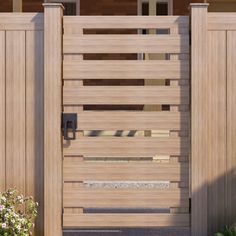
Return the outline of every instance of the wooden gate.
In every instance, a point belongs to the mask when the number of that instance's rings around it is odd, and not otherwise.
[[[189,226],[189,74],[189,17],[182,16],[154,17],[132,17],[128,16],[116,17],[81,17],[64,17],[63,54],[64,58],[63,67],[63,101],[64,113],[75,113],[77,117],[77,127],[75,140],[64,140],[63,155],[63,227],[128,227]],[[145,53],[154,54],[165,54],[166,60],[144,60]],[[150,29],[157,29],[156,35],[142,35]],[[144,79],[153,80],[153,86],[145,86]],[[158,34],[163,29],[168,29],[167,34]],[[152,105],[152,109],[147,111],[144,106]]]

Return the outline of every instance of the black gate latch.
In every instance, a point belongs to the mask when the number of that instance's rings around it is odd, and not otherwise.
[[[63,113],[62,116],[62,125],[63,135],[65,140],[75,140],[76,138],[77,121],[77,113]],[[71,138],[69,135],[69,131],[71,131],[73,132],[73,136]]]

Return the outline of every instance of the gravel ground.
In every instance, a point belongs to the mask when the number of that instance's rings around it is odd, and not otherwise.
[[[180,229],[182,228],[176,229],[171,229],[163,228],[161,229],[130,229],[110,230],[102,230],[98,231],[94,230],[82,230],[72,233],[74,232],[67,232],[62,235],[65,236],[190,236],[190,234],[189,229]]]

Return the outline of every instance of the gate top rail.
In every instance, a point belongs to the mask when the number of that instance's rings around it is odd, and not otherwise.
[[[83,28],[92,29],[97,29],[101,28],[106,29],[106,28],[121,29],[128,29],[157,28],[161,29],[162,28],[174,28],[172,27],[181,28],[189,28],[189,16],[94,16],[64,16],[64,28],[71,27]]]

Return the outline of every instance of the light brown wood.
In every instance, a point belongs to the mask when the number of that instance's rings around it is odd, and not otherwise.
[[[47,236],[58,235],[58,236],[62,235],[62,218],[61,220],[62,212],[62,145],[61,128],[62,96],[61,92],[62,88],[62,14],[62,4],[44,4],[45,15],[44,54],[44,111],[44,145],[45,149],[44,154],[44,194],[45,198],[44,211],[44,235]]]
[[[38,216],[36,219],[35,235],[43,235],[43,222],[44,196],[43,192],[44,186],[44,178],[43,157],[44,159],[43,150],[44,142],[43,125],[44,115],[43,99],[44,69],[43,71],[44,65],[43,55],[44,51],[43,42],[44,35],[43,31],[26,31],[26,124],[27,122],[26,131],[26,196],[34,196],[35,200],[39,203],[38,212]]]
[[[0,128],[1,132],[0,139],[0,186],[0,192],[4,190],[5,190],[6,176],[6,171],[5,167],[6,161],[6,152],[5,148],[6,142],[6,129],[5,125],[6,119],[5,121],[6,109],[5,111],[6,107],[5,105],[6,101],[5,93],[6,93],[5,89],[6,83],[5,60],[5,55],[6,57],[5,50],[6,43],[5,40],[5,33],[4,31],[0,31]]]
[[[188,203],[187,199],[189,198],[188,189],[143,189],[139,188],[135,189],[128,188],[130,189],[116,189],[76,187],[69,183],[64,184],[63,203],[63,207],[73,207],[96,208],[133,208],[131,207],[137,208],[137,206],[140,208],[155,208],[184,207],[188,207]]]
[[[81,54],[86,53],[172,53],[189,53],[189,39],[188,34],[189,18],[167,17],[165,23],[161,17],[156,18],[142,17],[122,17],[115,19],[117,17],[64,17],[64,44],[63,48],[64,58],[63,74],[64,78],[63,98],[64,112],[76,112],[78,116],[78,128],[75,140],[64,142],[63,148],[64,160],[63,167],[64,193],[64,216],[73,216],[73,221],[77,216],[85,216],[83,208],[90,207],[100,208],[105,207],[169,207],[179,207],[188,208],[188,189],[176,189],[180,186],[188,186],[189,176],[189,164],[176,161],[165,163],[141,161],[136,157],[148,157],[171,156],[185,160],[189,152],[189,139],[177,137],[156,138],[132,137],[127,138],[119,137],[89,137],[81,136],[81,131],[100,130],[107,132],[126,129],[131,130],[150,129],[170,130],[175,129],[188,130],[188,111],[184,114],[177,111],[173,112],[137,112],[103,111],[97,112],[81,111],[82,105],[115,104],[159,104],[189,104],[189,86],[181,86],[177,83],[173,86],[83,86],[81,81],[85,79],[164,79],[189,80],[189,60],[165,61],[111,61],[81,60]],[[159,180],[174,181],[176,191],[172,189],[90,189],[83,187],[83,181],[152,181]],[[175,28],[176,35],[82,35],[83,29],[116,28],[135,28],[135,23],[139,30],[143,26],[148,29],[163,28]],[[129,214],[137,218],[139,223],[134,222],[127,224],[120,222],[121,227],[149,226],[149,222],[160,214],[147,214],[151,219],[146,223],[146,214]],[[63,223],[63,227],[99,227],[98,222],[83,223],[83,219],[79,219],[79,223],[71,224]],[[119,218],[128,214],[115,214],[115,222],[106,221],[103,227],[119,227],[116,222]],[[94,161],[84,161],[85,157],[108,157],[114,160]],[[126,157],[133,158],[131,162],[119,161],[116,157]],[[97,214],[97,217],[107,217],[109,213]],[[174,18],[173,24],[166,23]],[[166,223],[172,227],[173,222]],[[184,19],[185,26],[180,22]],[[159,225],[156,221],[155,227]]]
[[[148,162],[142,161],[120,162],[105,161],[93,162],[82,162],[75,157],[71,158],[68,157],[64,159],[63,171],[64,181],[70,182],[71,181],[104,181],[108,180],[113,181],[152,181],[162,180],[171,181],[185,181],[188,179],[189,167],[188,163],[168,163]]]
[[[189,112],[174,112],[164,111],[160,112],[126,111],[85,111],[83,112],[78,112],[77,114],[78,130],[132,130],[188,130],[189,124]],[[68,106],[68,112],[72,112],[72,108],[70,110]]]
[[[105,156],[140,157],[152,157],[156,155],[188,155],[189,150],[189,142],[188,138],[166,138],[132,137],[78,137],[78,140],[73,140],[64,145],[64,155],[73,155],[96,156]]]
[[[189,227],[189,214],[159,214],[155,213],[149,214],[145,213],[139,214],[129,214],[131,213],[123,214],[97,214],[64,214],[63,219],[63,223],[64,227],[157,227],[166,226]]]
[[[12,0],[13,6],[13,12],[22,12],[22,0]]]
[[[26,50],[25,41],[25,31],[7,31],[6,34],[6,128],[6,171],[6,188],[16,188],[24,194],[25,194],[25,182],[26,180],[25,175],[26,171],[25,166],[25,159],[26,151],[25,149],[26,137],[25,128],[26,130],[25,115],[26,109],[25,105],[26,101],[25,94],[25,48]]]
[[[192,221],[191,234],[193,236],[207,236],[207,167],[206,163],[207,157],[207,122],[209,118],[207,115],[207,105],[206,103],[208,94],[207,79],[207,63],[208,65],[207,56],[207,8],[208,4],[193,4],[191,7],[191,16],[192,42],[191,55],[192,59],[191,68],[191,89],[192,87],[191,96],[191,114],[191,164],[191,186],[192,190],[191,192],[192,202],[191,223]]]
[[[43,30],[44,24],[43,14],[41,13],[23,13],[25,14],[19,13],[10,13],[12,14],[6,13],[1,13],[0,16],[0,30]]]
[[[235,185],[236,186],[235,172],[236,164],[235,156],[236,152],[236,148],[235,144],[236,138],[236,123],[235,125],[236,111],[235,107],[236,101],[236,93],[235,95],[236,83],[235,79],[236,73],[236,69],[235,64],[236,56],[235,52],[236,42],[236,31],[228,31],[227,34],[227,163],[226,161],[227,168],[226,185],[227,197],[226,201],[227,211],[227,223],[235,220],[236,214],[236,207],[234,203],[235,199],[236,191]]]
[[[151,28],[155,29],[160,28],[164,28],[164,29],[172,27],[183,28],[189,28],[189,16],[164,16],[166,17],[160,16],[98,16],[94,17],[88,16],[64,16],[64,27],[67,32],[67,28],[76,28],[78,27],[90,29],[100,29],[98,28],[107,29],[123,29],[121,28],[128,29],[138,29],[142,28],[147,29]]]
[[[213,30],[211,31],[218,30],[216,31],[236,30],[236,23],[235,25],[236,19],[236,13],[230,13],[226,12],[228,13],[208,13],[208,30]]]
[[[168,78],[177,79],[189,79],[189,61],[140,61],[121,61],[107,61],[103,60],[97,61],[91,60],[93,61],[73,61],[65,60],[64,63],[64,73],[63,75],[64,79],[164,79]]]
[[[70,36],[64,35],[63,40],[63,46],[65,54],[72,53],[189,53],[189,36],[187,35],[182,36],[156,35],[82,35],[84,36],[76,35]]]
[[[159,105],[163,104],[189,104],[189,90],[188,86],[181,87],[175,86],[112,86],[90,86],[78,87],[80,86],[66,87],[64,85],[63,94],[63,105],[72,105],[95,104],[151,104],[149,105],[155,104]]]
[[[208,118],[207,129],[208,127],[208,150],[207,154],[208,162],[208,224],[208,236],[214,232],[217,232],[217,229],[223,227],[227,224],[226,219],[226,194],[225,190],[226,176],[223,175],[226,173],[226,121],[226,82],[226,64],[227,60],[226,55],[226,31],[208,31],[208,88],[209,88],[207,93],[208,99],[208,108],[207,112]]]

